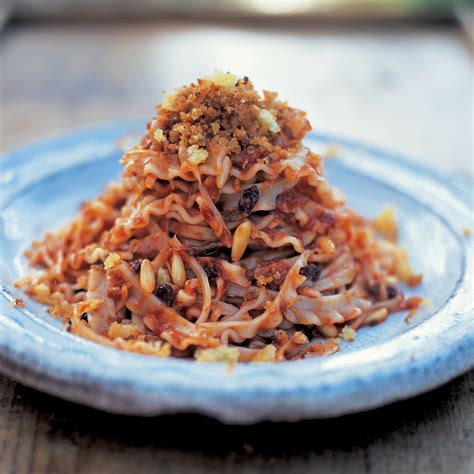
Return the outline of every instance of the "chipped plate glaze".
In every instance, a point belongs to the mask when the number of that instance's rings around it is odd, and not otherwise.
[[[326,162],[329,179],[349,197],[349,204],[366,215],[374,216],[385,202],[395,204],[400,225],[401,244],[409,249],[414,268],[424,273],[424,283],[415,292],[431,300],[431,305],[421,311],[410,324],[405,323],[403,313],[396,314],[377,327],[360,329],[353,344],[342,344],[341,351],[330,357],[275,364],[243,364],[230,371],[222,364],[207,364],[142,356],[100,346],[65,332],[60,322],[52,318],[41,305],[24,297],[11,283],[27,271],[22,253],[31,240],[69,220],[76,212],[81,202],[96,195],[111,180],[118,178],[120,171],[119,159],[124,137],[136,134],[144,128],[142,122],[126,122],[80,130],[35,144],[3,156],[0,172],[0,270],[1,284],[0,305],[0,370],[24,384],[63,398],[115,413],[142,415],[184,412],[200,412],[230,423],[251,423],[263,420],[294,420],[334,416],[376,407],[429,390],[474,367],[473,238],[463,236],[462,229],[473,225],[472,196],[429,171],[380,150],[328,136],[311,137],[306,141],[317,151],[324,151],[330,143],[339,146],[338,159]],[[16,297],[26,298],[26,309],[15,308],[11,302]]]

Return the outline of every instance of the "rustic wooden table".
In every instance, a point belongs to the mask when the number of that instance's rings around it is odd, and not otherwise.
[[[1,78],[1,150],[7,150],[46,135],[94,122],[149,116],[162,91],[184,83],[216,67],[249,75],[259,87],[276,90],[292,104],[307,110],[315,128],[366,141],[403,153],[472,186],[472,57],[461,33],[456,28],[395,28],[331,29],[318,26],[215,25],[176,22],[141,25],[11,25],[2,33],[0,56]],[[424,472],[474,473],[474,372],[428,394],[367,413],[335,419],[291,424],[262,424],[252,427],[228,427],[203,417],[187,415],[142,419],[112,416],[53,398],[0,377],[0,473],[22,473],[197,472],[373,472],[382,473]]]
[[[423,473],[472,474],[474,470],[474,373],[470,373],[433,392],[377,410],[332,420],[274,424],[265,423],[250,427],[225,426],[215,421],[195,415],[170,416],[148,419],[113,416],[66,402],[24,387],[10,380],[0,379],[0,470],[3,474],[24,473],[79,473],[83,474],[108,473],[226,473],[367,473],[380,474]]]

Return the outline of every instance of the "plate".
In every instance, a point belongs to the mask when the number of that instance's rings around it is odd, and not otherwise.
[[[22,253],[32,240],[68,221],[76,212],[80,203],[100,192],[109,181],[118,178],[121,168],[118,162],[122,146],[143,130],[143,122],[127,122],[104,125],[77,131],[35,144],[3,156],[0,172],[0,249],[1,255],[0,370],[24,384],[54,395],[111,412],[135,415],[151,415],[182,412],[199,412],[230,423],[251,423],[263,420],[294,420],[334,416],[376,407],[429,390],[474,367],[473,239],[463,235],[463,229],[472,225],[474,218],[469,194],[429,171],[398,157],[371,147],[328,136],[309,137],[306,143],[316,151],[324,151],[331,144],[337,144],[338,158],[326,162],[328,178],[349,197],[349,204],[366,215],[375,216],[385,202],[395,204],[400,225],[401,245],[409,249],[413,267],[424,274],[424,283],[415,292],[431,300],[431,305],[419,312],[410,324],[405,323],[403,313],[392,314],[384,324],[359,330],[355,342],[342,344],[340,352],[329,357],[274,364],[241,364],[231,370],[224,364],[206,364],[183,360],[147,357],[100,346],[66,332],[61,323],[50,316],[42,305],[25,298],[26,308],[13,307],[12,299],[23,296],[11,283],[28,271]]]

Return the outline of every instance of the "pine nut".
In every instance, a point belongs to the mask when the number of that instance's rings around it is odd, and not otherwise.
[[[322,236],[318,238],[317,242],[317,246],[319,251],[324,254],[330,254],[328,255],[334,254],[336,250],[334,242],[328,237],[326,236]]]
[[[226,156],[223,160],[222,171],[217,177],[216,180],[216,186],[220,189],[224,186],[228,179],[232,166],[232,162],[229,157]]]
[[[234,233],[233,238],[231,253],[231,257],[233,262],[239,261],[246,249],[248,245],[250,238],[252,227],[251,221],[243,221],[237,228]]]
[[[388,314],[388,312],[387,308],[381,308],[379,309],[374,311],[368,315],[368,317],[364,320],[364,324],[377,324],[383,322],[386,318]]]
[[[147,259],[143,259],[140,270],[140,283],[144,291],[148,293],[152,293],[155,288],[155,277],[153,269],[151,262]]]
[[[320,326],[317,328],[319,332],[323,335],[327,337],[336,337],[338,334],[337,328],[335,326],[331,325],[322,325],[324,326]]]
[[[171,277],[174,284],[180,288],[183,288],[186,281],[186,273],[183,261],[181,257],[178,253],[174,252],[171,261]]]

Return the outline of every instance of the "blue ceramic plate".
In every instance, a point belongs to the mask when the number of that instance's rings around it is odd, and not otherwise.
[[[320,152],[335,142],[339,148],[338,159],[327,162],[328,178],[346,193],[351,206],[368,216],[374,216],[386,202],[395,205],[399,219],[402,245],[408,248],[415,269],[424,273],[424,284],[415,291],[431,300],[431,305],[419,312],[411,324],[407,324],[402,313],[392,315],[382,326],[360,329],[353,344],[343,344],[340,352],[330,357],[275,364],[240,365],[230,372],[224,364],[202,364],[189,361],[146,357],[100,346],[70,334],[36,302],[28,300],[24,310],[12,306],[12,298],[23,296],[11,283],[27,271],[22,253],[32,240],[68,221],[76,212],[81,202],[96,195],[111,180],[118,178],[121,170],[118,162],[124,137],[136,134],[143,129],[143,123],[127,122],[82,130],[30,146],[4,157],[0,174],[0,247],[1,255],[0,370],[25,384],[61,397],[112,412],[145,415],[181,412],[201,412],[228,422],[250,423],[262,420],[292,420],[339,415],[375,407],[432,389],[474,366],[473,239],[463,236],[462,230],[474,222],[469,195],[426,170],[379,150],[327,136],[310,137],[307,144]]]

